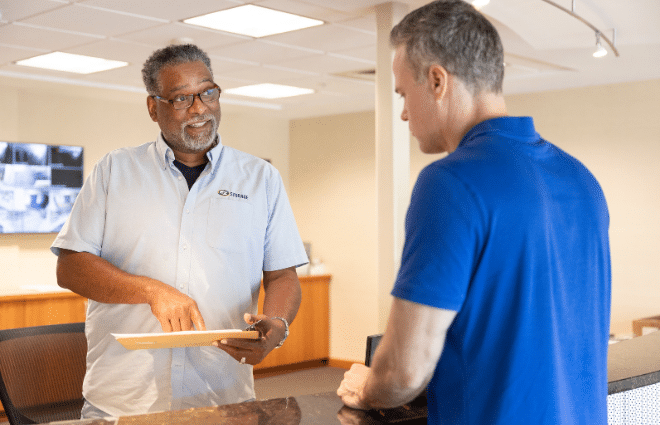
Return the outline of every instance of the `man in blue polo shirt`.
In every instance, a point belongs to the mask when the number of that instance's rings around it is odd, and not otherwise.
[[[219,86],[214,82],[209,57],[195,45],[166,47],[153,53],[143,67],[149,115],[162,129],[156,141],[110,152],[96,164],[79,194],[70,217],[53,244],[52,251],[59,256],[57,268],[58,284],[90,299],[85,323],[88,342],[87,370],[83,388],[84,398],[83,417],[117,416],[240,402],[255,398],[251,367],[284,342],[302,299],[295,267],[308,262],[279,173],[266,161],[223,145],[217,132],[220,119]],[[237,339],[218,341],[217,346],[128,351],[109,334],[216,329],[242,329],[257,321],[263,337],[255,342]],[[265,295],[262,315],[256,315],[262,272]]]
[[[417,181],[406,219],[406,238],[401,267],[392,292],[394,299],[388,325],[370,368],[354,364],[337,391],[346,405],[356,408],[393,407],[411,400],[427,387],[429,424],[548,424],[606,424],[607,359],[610,307],[609,217],[604,195],[597,181],[581,163],[536,134],[531,117],[508,118],[502,94],[503,50],[496,29],[468,3],[460,0],[439,0],[412,12],[391,31],[391,42],[396,51],[393,65],[396,91],[404,97],[403,117],[424,153],[448,152],[447,156],[423,169]]]

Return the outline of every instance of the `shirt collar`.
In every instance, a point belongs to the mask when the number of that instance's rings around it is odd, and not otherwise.
[[[175,159],[173,151],[164,140],[162,133],[159,133],[156,143],[156,149],[160,162],[165,170]],[[223,147],[221,137],[219,134],[217,135],[218,141],[217,145],[207,152],[206,156],[211,164],[211,168],[214,170],[220,158]]]
[[[532,117],[513,117],[505,116],[486,120],[476,125],[465,134],[460,144],[463,145],[471,139],[481,134],[489,132],[495,132],[508,135],[516,139],[530,143],[536,142],[540,137],[536,131]]]

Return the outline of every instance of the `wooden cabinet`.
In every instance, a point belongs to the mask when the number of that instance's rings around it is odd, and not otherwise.
[[[329,354],[329,291],[330,275],[319,275],[317,276],[301,276],[302,302],[297,316],[290,328],[290,335],[282,347],[273,351],[255,370],[318,360],[328,360]],[[70,292],[57,292],[42,294],[0,296],[0,329],[6,329],[64,323],[81,322],[85,320],[86,298]],[[261,314],[263,301],[263,287],[260,292],[259,310]]]
[[[302,301],[297,315],[290,327],[290,334],[283,346],[274,350],[258,365],[253,368],[258,371],[269,368],[315,361],[327,361],[329,357],[329,291],[330,275],[318,275],[316,276],[301,276]],[[259,303],[259,313],[262,313],[263,297],[263,288],[261,289]]]
[[[86,299],[74,293],[68,292],[56,292],[39,294],[0,296],[0,329],[7,329],[56,324],[80,322],[85,321]]]

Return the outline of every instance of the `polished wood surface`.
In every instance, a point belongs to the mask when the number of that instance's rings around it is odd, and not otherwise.
[[[633,320],[633,333],[635,337],[644,335],[644,328],[646,327],[651,328],[655,328],[660,330],[660,316],[654,316],[650,317],[640,319]]]
[[[426,424],[426,406],[409,405],[405,408],[365,411],[355,410],[345,407],[335,392],[256,401],[220,406],[193,408],[185,410],[162,412],[115,418],[82,420],[65,422],[59,422],[58,425],[185,425],[191,424],[204,425],[263,425],[267,424],[278,425],[347,425],[382,425],[394,423],[404,425],[416,425]]]
[[[0,296],[0,329],[10,329],[55,324],[81,322],[85,321],[86,299],[72,292],[55,292],[49,293],[4,296]]]
[[[254,367],[255,370],[262,370],[283,365],[288,365],[318,360],[327,360],[329,356],[329,284],[331,279],[331,275],[318,275],[314,276],[301,276],[302,301],[297,315],[290,327],[290,334],[283,346],[271,352],[264,361]],[[264,294],[262,288],[259,299],[259,313],[262,313],[263,298]]]

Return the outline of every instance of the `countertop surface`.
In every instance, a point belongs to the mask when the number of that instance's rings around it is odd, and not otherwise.
[[[608,395],[653,384],[660,382],[660,330],[646,335],[623,341],[610,345],[608,355]]]
[[[388,410],[360,411],[345,407],[334,392],[240,403],[229,405],[157,413],[99,420],[89,420],[60,422],[56,424],[99,425],[166,425],[186,424],[263,425],[267,424],[290,425],[332,424],[351,425],[379,425],[392,423],[413,425],[426,423],[425,414],[425,400],[414,402],[404,408]],[[608,359],[608,393],[612,394],[654,384],[660,382],[660,332],[655,332],[650,334],[610,345]]]
[[[426,424],[426,418],[420,419],[418,414],[425,411],[414,405],[409,411],[411,419],[406,420],[407,412],[400,409],[367,412],[350,409],[344,406],[338,396],[333,392],[242,403],[223,406],[209,407],[132,416],[99,420],[86,420],[57,422],[52,424],[101,425],[173,425],[194,424],[205,425],[209,424],[236,425],[306,425],[318,424],[329,425],[335,424],[348,425],[379,425],[392,423],[412,425],[417,424]]]

